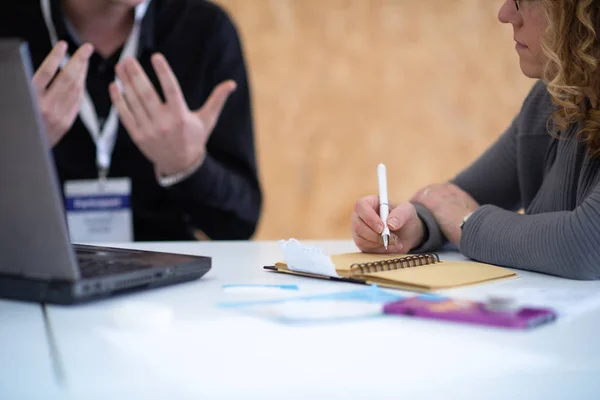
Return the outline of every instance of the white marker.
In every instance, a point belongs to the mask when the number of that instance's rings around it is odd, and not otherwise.
[[[384,224],[384,228],[381,234],[383,239],[384,246],[387,250],[389,243],[390,232],[387,223],[389,212],[388,198],[387,187],[386,168],[384,164],[380,163],[377,169],[379,191],[380,211],[380,216]]]

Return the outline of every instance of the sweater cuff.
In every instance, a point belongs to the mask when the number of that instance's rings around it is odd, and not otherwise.
[[[203,199],[205,204],[210,206],[219,205],[214,203],[219,203],[213,197],[213,191],[219,185],[220,181],[223,177],[222,169],[218,163],[207,153],[201,166],[193,173],[185,179],[175,184],[168,189],[177,196],[188,197],[190,193],[194,193],[196,198]]]
[[[424,225],[425,228],[424,241],[409,252],[413,253],[419,253],[428,252],[440,249],[446,241],[446,240],[433,214],[427,208],[420,204],[414,203],[418,217],[420,218]]]
[[[480,253],[482,253],[482,248],[481,246],[482,240],[481,230],[486,219],[490,217],[493,214],[498,212],[505,214],[503,218],[499,218],[497,222],[508,222],[514,218],[518,218],[518,215],[510,211],[504,210],[492,205],[484,205],[475,210],[465,223],[462,230],[459,248],[461,253],[467,257],[479,260]],[[503,224],[498,223],[497,225],[498,229],[503,229]]]

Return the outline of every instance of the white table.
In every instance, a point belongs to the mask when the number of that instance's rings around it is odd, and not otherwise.
[[[48,340],[41,305],[4,300],[0,300],[0,399],[34,399],[38,398],[51,399],[60,398],[63,389],[62,385],[60,368],[54,365]]]
[[[358,285],[298,277],[266,272],[261,267],[280,259],[282,255],[276,242],[203,242],[199,243],[136,243],[126,247],[213,256],[213,269],[199,281],[73,307],[49,306],[48,310],[64,369],[69,398],[103,399],[168,398],[172,399],[239,398],[279,399],[284,398],[435,398],[556,398],[599,399],[600,393],[600,308],[567,323],[558,323],[528,332],[516,332],[432,321],[390,317],[312,326],[289,326],[215,307],[215,303],[250,297],[225,292],[221,285],[233,283],[296,283],[304,293],[343,291],[356,289]],[[600,282],[576,282],[520,271],[520,279],[458,289],[448,292],[453,295],[476,297],[486,294],[492,288],[525,286],[600,288]],[[356,251],[351,242],[312,242],[330,253]],[[137,309],[137,318],[122,322],[125,307]],[[171,320],[159,322],[163,312],[171,313]]]

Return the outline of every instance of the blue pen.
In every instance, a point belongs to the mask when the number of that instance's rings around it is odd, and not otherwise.
[[[223,284],[222,287],[223,289],[232,288],[269,288],[285,290],[299,290],[298,286],[294,284]]]

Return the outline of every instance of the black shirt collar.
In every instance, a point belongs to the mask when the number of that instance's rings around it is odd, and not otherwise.
[[[140,40],[139,52],[146,51],[153,52],[155,47],[155,39],[154,32],[156,11],[155,6],[156,1],[150,0],[146,13],[142,22]],[[62,4],[62,0],[51,0],[51,8],[52,18],[59,40],[65,40],[69,43],[78,47],[81,43],[77,37],[73,37],[70,33],[66,23],[66,16]]]

